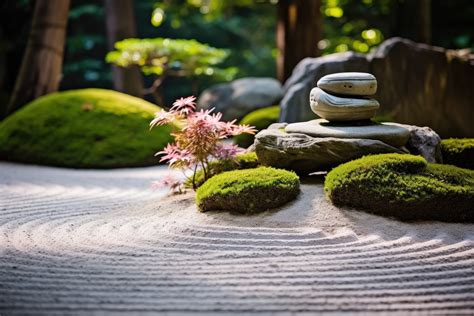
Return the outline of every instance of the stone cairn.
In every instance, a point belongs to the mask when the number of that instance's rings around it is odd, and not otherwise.
[[[316,87],[310,93],[310,108],[321,118],[311,121],[288,124],[282,123],[274,125],[256,135],[255,148],[258,158],[264,164],[276,167],[289,168],[297,171],[308,172],[327,170],[339,164],[370,154],[397,152],[407,152],[405,147],[410,137],[410,130],[401,124],[391,123],[376,123],[371,120],[380,106],[378,101],[370,97],[377,92],[377,80],[372,74],[355,72],[329,74],[319,80]]]
[[[317,86],[310,91],[310,108],[321,118],[310,121],[287,124],[283,123],[274,124],[258,133],[255,138],[254,148],[261,163],[275,167],[292,169],[303,174],[318,171],[326,171],[339,164],[371,154],[388,153],[410,153],[424,156],[427,161],[433,162],[440,161],[440,138],[435,132],[427,127],[422,127],[393,123],[376,123],[371,120],[380,106],[379,102],[372,97],[377,91],[377,80],[371,73],[347,72],[331,74],[323,77],[317,82]]]
[[[310,94],[310,105],[312,110],[321,117],[329,121],[348,121],[367,120],[373,117],[380,106],[378,101],[369,97],[375,94],[377,90],[377,80],[373,75],[366,73],[353,72],[351,73],[338,73],[325,76],[317,82],[317,87],[313,88]]]
[[[375,123],[371,121],[380,106],[379,101],[369,97],[377,92],[377,80],[372,74],[356,72],[329,74],[321,78],[317,83],[317,87],[313,88],[310,94],[310,107],[321,119],[305,122],[290,124],[284,129],[288,133],[301,133],[315,137],[331,137],[357,139],[369,139],[378,140],[396,148],[403,147],[406,143],[410,133],[406,128],[389,123]]]

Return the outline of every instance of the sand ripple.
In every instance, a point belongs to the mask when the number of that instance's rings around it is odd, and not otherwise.
[[[301,199],[286,210],[249,218],[235,217],[229,215],[197,213],[191,201],[163,198],[163,192],[152,192],[147,188],[149,181],[163,175],[162,167],[115,171],[77,171],[16,165],[3,163],[0,167],[0,314],[40,314],[49,315],[105,313],[143,314],[199,312],[203,314],[218,313],[286,313],[290,312],[411,313],[468,314],[474,312],[474,250],[473,225],[437,224],[405,224],[360,213],[343,211],[333,217],[325,212],[337,212],[320,197],[313,198],[315,184],[304,186]],[[304,208],[309,202],[310,210]]]

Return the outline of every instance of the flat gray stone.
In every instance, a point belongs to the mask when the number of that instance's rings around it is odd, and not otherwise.
[[[254,147],[260,163],[278,168],[290,169],[303,174],[319,171],[326,171],[338,165],[363,156],[371,154],[390,153],[403,153],[403,150],[389,145],[379,140],[354,138],[353,139],[328,137],[324,138],[310,136],[305,134],[295,133],[287,133],[280,129],[266,129],[258,133],[255,138]]]
[[[374,75],[369,73],[359,72],[343,72],[341,73],[336,73],[324,76],[317,82],[317,86],[322,89],[326,91],[338,94],[366,96],[375,94],[377,90],[377,81]]]
[[[321,117],[330,121],[343,121],[366,120],[373,117],[380,106],[377,100],[369,98],[355,98],[334,96],[316,87],[311,90],[310,97],[310,106],[314,113]]]
[[[323,119],[319,119],[306,122],[288,124],[285,128],[286,133],[297,133],[304,134],[315,137],[333,137],[347,139],[354,138],[378,140],[395,147],[403,147],[407,142],[411,132],[406,128],[392,124],[384,123],[374,123],[369,121],[365,122],[343,123],[339,123],[329,122]]]

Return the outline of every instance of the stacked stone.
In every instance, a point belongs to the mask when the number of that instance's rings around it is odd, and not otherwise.
[[[301,133],[315,137],[329,137],[357,139],[369,139],[378,140],[396,148],[404,146],[409,138],[409,131],[405,128],[387,123],[377,124],[371,121],[380,106],[378,101],[370,97],[377,92],[377,80],[371,73],[347,72],[327,75],[321,78],[317,83],[317,87],[313,88],[310,94],[310,108],[323,119],[306,122],[289,124],[284,130],[288,133]]]
[[[429,161],[437,161],[436,154],[440,141],[438,135],[429,129],[393,123],[376,123],[371,120],[380,106],[377,100],[370,98],[377,92],[377,80],[373,75],[366,73],[352,73],[331,74],[320,79],[310,94],[310,108],[321,118],[310,121],[288,124],[284,123],[274,124],[267,129],[261,131],[256,135],[254,146],[259,160],[262,164],[280,168],[287,168],[303,173],[328,170],[337,165],[366,155],[384,153],[407,153],[408,149],[415,154],[421,154]]]
[[[376,93],[377,89],[377,80],[373,74],[357,72],[348,72],[332,74],[322,77],[317,83],[317,87],[313,88],[310,94],[310,105],[312,110],[322,118],[332,121],[351,121],[371,119],[379,108],[380,106],[378,101],[369,97]]]

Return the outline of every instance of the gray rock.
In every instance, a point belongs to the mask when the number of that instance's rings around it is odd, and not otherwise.
[[[285,122],[281,123],[274,123],[268,126],[267,129],[283,129],[289,124]]]
[[[323,171],[328,170],[335,166],[369,154],[388,153],[402,153],[402,150],[386,144],[378,140],[364,139],[348,139],[328,137],[324,138],[313,137],[305,134],[291,133],[286,133],[280,129],[267,129],[258,133],[255,138],[255,150],[259,160],[262,164],[279,168],[285,168],[294,170],[299,173],[306,174],[317,171]]]
[[[240,119],[248,113],[260,108],[278,104],[283,96],[283,90],[280,83],[276,80],[272,78],[242,78],[229,83],[218,84],[207,89],[198,97],[198,109],[215,108],[215,111],[223,113],[224,120]]]
[[[382,123],[381,124],[370,122],[349,122],[345,123],[329,122],[323,119],[320,119],[307,122],[294,123],[288,124],[285,128],[285,132],[290,133],[297,133],[304,134],[315,137],[332,137],[348,139],[349,138],[357,138],[378,140],[395,147],[401,147],[406,145],[410,135],[410,131],[406,128],[392,124]]]
[[[474,128],[472,127],[474,91],[472,78],[474,78],[474,54],[462,55],[450,50],[426,45],[399,38],[392,38],[382,43],[373,54],[365,55],[348,52],[329,55],[317,58],[307,58],[300,62],[295,68],[292,75],[284,85],[285,95],[281,103],[281,121],[292,122],[306,121],[315,118],[315,114],[311,110],[308,105],[310,91],[322,76],[333,73],[353,71],[373,73],[376,77],[378,82],[378,91],[375,97],[382,105],[380,112],[391,117],[395,121],[407,124],[421,126],[429,126],[435,130],[444,138],[451,137],[474,137]]]
[[[344,72],[342,73],[336,73],[324,76],[317,82],[317,86],[322,89],[330,93],[333,93],[347,95],[352,95],[367,96],[375,94],[377,90],[377,82],[376,78],[372,74],[359,72]]]
[[[433,163],[442,163],[441,144],[441,139],[435,131],[428,127],[421,127],[403,124],[393,123],[386,123],[384,124],[401,127],[409,130],[410,134],[408,141],[406,146],[410,153],[423,156],[428,162]]]
[[[368,98],[363,98],[341,97],[330,94],[317,87],[311,90],[310,95],[310,106],[313,111],[314,112],[321,117],[330,121],[343,121],[366,120],[370,119],[373,117],[380,106],[377,100]]]

